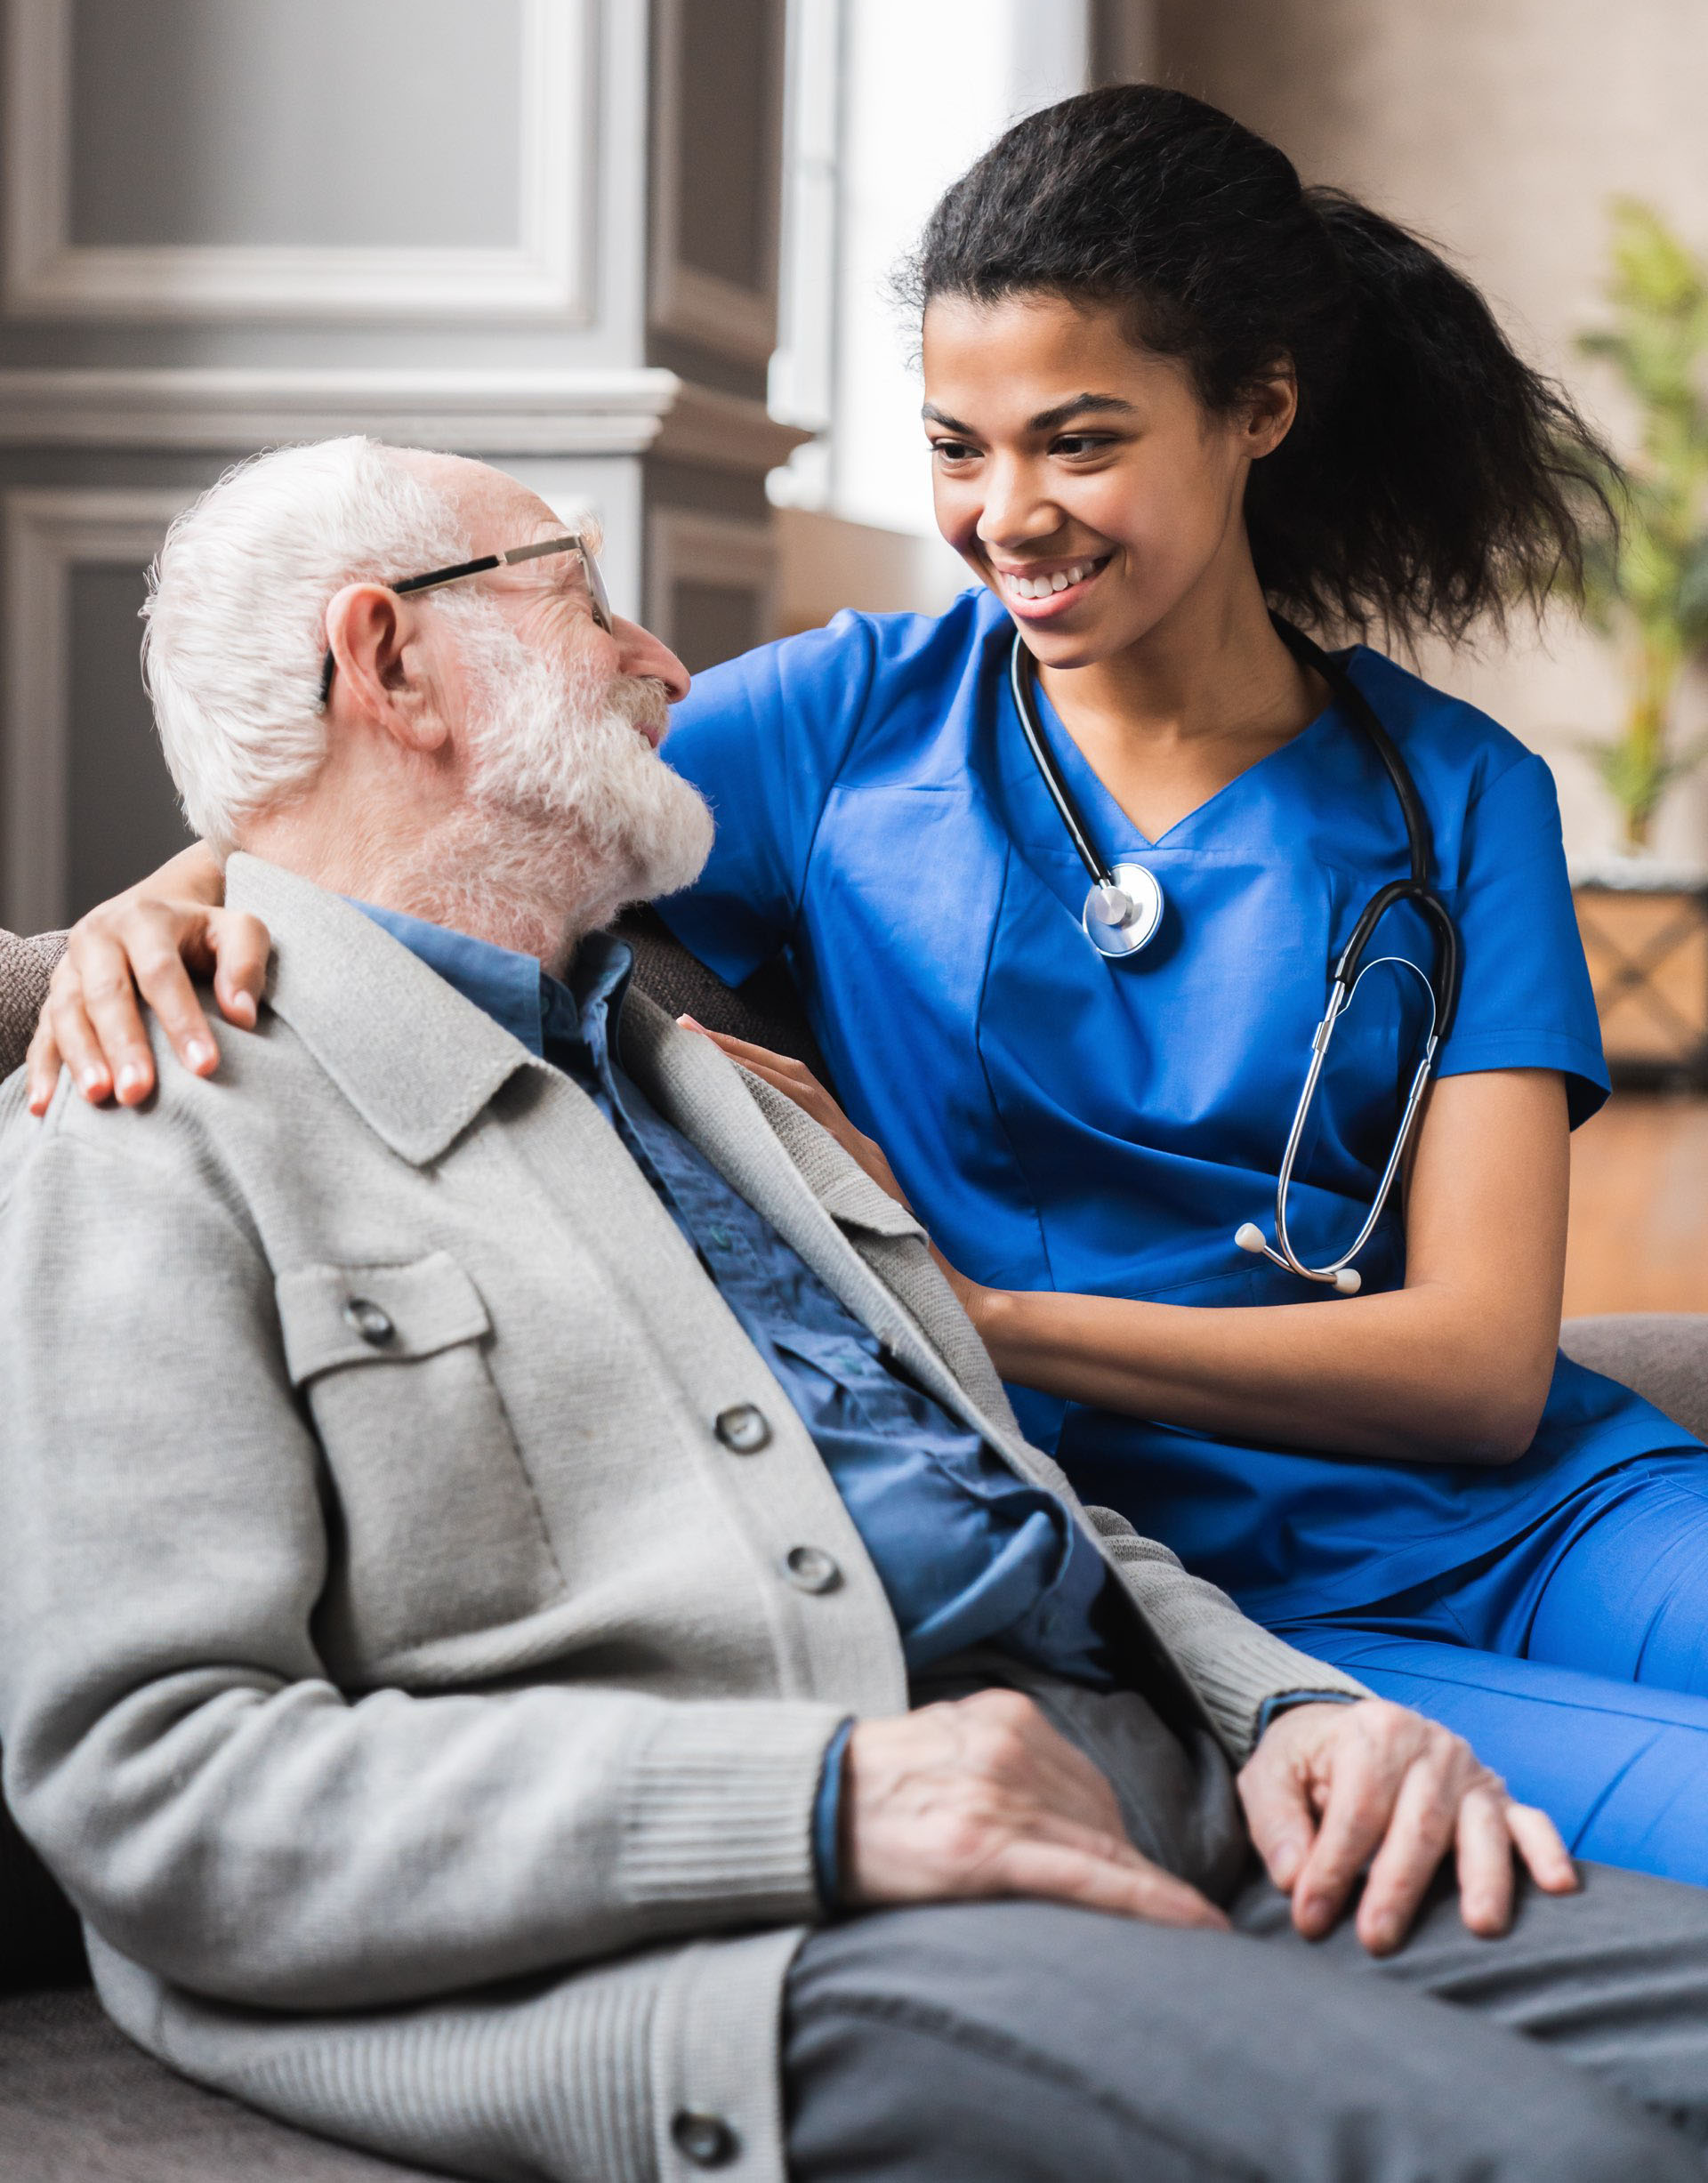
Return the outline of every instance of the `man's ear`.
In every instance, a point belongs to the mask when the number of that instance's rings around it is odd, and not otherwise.
[[[347,585],[335,595],[326,610],[326,636],[335,664],[331,703],[340,704],[413,751],[430,751],[443,744],[447,731],[438,707],[431,702],[418,642],[418,613],[414,604],[378,584],[360,583]]]

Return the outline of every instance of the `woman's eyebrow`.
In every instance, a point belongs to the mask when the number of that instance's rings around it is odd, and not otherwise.
[[[1056,430],[1077,415],[1086,413],[1136,415],[1133,404],[1117,397],[1084,392],[1051,408],[1035,414],[1028,422],[1028,430],[1042,432]]]
[[[1027,430],[1043,433],[1059,428],[1074,416],[1088,413],[1136,415],[1135,406],[1119,397],[1084,392],[1029,418]],[[922,406],[921,419],[969,438],[978,437],[974,429],[928,402]]]

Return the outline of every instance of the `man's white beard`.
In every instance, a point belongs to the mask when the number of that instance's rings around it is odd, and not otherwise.
[[[703,868],[714,838],[712,814],[697,791],[662,761],[635,723],[667,724],[664,686],[650,678],[604,677],[526,646],[494,609],[470,614],[458,633],[471,684],[468,841],[452,861],[465,867],[462,878],[446,881],[467,898],[544,922],[572,937],[607,923],[623,906],[688,886]]]

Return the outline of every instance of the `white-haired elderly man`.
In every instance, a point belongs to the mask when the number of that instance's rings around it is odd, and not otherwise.
[[[268,455],[230,475],[173,527],[150,600],[147,674],[189,814],[224,859],[231,913],[265,922],[273,963],[254,1032],[185,1067],[157,1036],[157,1092],[101,1113],[63,1083],[38,1124],[14,1078],[1,1122],[0,1722],[15,1811],[84,1913],[100,1991],[118,2023],[172,2065],[307,2127],[470,2176],[624,2183],[695,2174],[985,2183],[1025,2178],[1685,2178],[1708,2118],[1708,1895],[1599,1871],[1582,1890],[1548,1822],[1514,1807],[1461,1744],[1276,1641],[1113,1516],[1080,1508],[1055,1467],[1021,1440],[995,1374],[909,1215],[797,1108],[632,994],[611,913],[694,876],[713,819],[657,755],[680,664],[603,604],[590,546],[516,482],[475,464],[349,440]],[[1507,1937],[1515,1846],[1534,1873]],[[1455,1843],[1461,1899],[1430,1876]],[[1357,1923],[1332,1927],[1369,1863]]]

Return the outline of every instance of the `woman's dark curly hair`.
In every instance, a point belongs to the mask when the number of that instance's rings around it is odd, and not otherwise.
[[[1472,622],[1580,579],[1585,525],[1612,520],[1601,483],[1618,471],[1563,391],[1517,357],[1478,293],[1423,242],[1340,190],[1304,187],[1284,153],[1223,113],[1175,89],[1133,84],[1087,93],[1032,115],[1009,130],[939,201],[900,287],[919,311],[941,294],[987,302],[1035,293],[1122,307],[1144,345],[1184,362],[1206,407],[1224,413],[1289,358],[1299,387],[1297,421],[1279,448],[1253,467],[1245,509],[1257,574],[1272,604],[1308,622],[1365,632],[1374,623],[1406,641],[1430,629],[1457,639]]]

